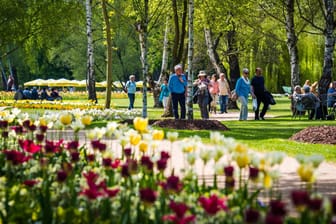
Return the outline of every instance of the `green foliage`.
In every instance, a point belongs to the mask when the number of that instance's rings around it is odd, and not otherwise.
[[[85,11],[83,1],[66,1],[2,0],[0,11],[0,31],[1,35],[0,48],[0,54],[6,74],[10,71],[6,60],[10,59],[11,65],[17,69],[19,84],[34,78],[67,78],[84,79],[86,75],[86,49],[87,45]],[[204,43],[204,27],[211,28],[214,40],[219,37],[218,53],[222,62],[228,69],[228,50],[226,34],[231,30],[235,30],[240,67],[249,67],[252,71],[257,66],[263,68],[266,81],[267,88],[275,92],[281,90],[281,85],[290,85],[290,68],[283,14],[284,6],[281,2],[274,0],[266,1],[225,1],[195,0],[195,13],[194,71],[205,70],[212,74],[213,69],[208,57],[206,47]],[[138,6],[140,1],[109,1],[109,8],[113,39],[113,79],[127,81],[129,74],[134,74],[140,79],[141,69],[140,54],[138,36],[133,25],[143,16],[134,10],[133,3]],[[300,72],[302,82],[307,79],[314,81],[318,80],[322,73],[324,46],[324,37],[312,33],[322,34],[320,30],[301,19],[299,13],[308,18],[313,18],[317,27],[323,28],[324,23],[322,13],[316,2],[312,1],[300,1],[301,12],[295,7],[295,20],[298,37]],[[171,18],[169,35],[170,47],[174,42],[173,18],[170,1],[155,0],[149,2],[149,47],[148,51],[149,73],[157,76],[161,67],[163,39],[166,17]],[[105,81],[106,59],[106,48],[103,36],[103,29],[100,1],[93,1],[93,29],[96,81]],[[171,55],[169,64],[171,68]]]

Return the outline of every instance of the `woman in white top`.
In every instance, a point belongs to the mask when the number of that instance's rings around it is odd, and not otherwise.
[[[220,73],[220,79],[216,81],[218,82],[219,95],[220,113],[227,113],[227,106],[228,98],[231,97],[231,93],[229,85],[224,73]]]

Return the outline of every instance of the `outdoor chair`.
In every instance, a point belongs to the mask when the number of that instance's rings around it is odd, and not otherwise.
[[[304,115],[307,111],[308,119],[313,110],[314,112],[315,117],[317,113],[317,107],[316,103],[313,98],[312,98],[308,96],[303,96],[300,98],[295,100],[295,104],[294,109],[293,118],[296,118],[298,115],[299,119],[300,119],[302,115]]]
[[[306,111],[303,106],[301,98],[297,97],[299,98],[294,99],[293,114],[292,118],[296,118],[298,115],[299,119],[300,119],[302,115],[303,115],[307,112]]]
[[[282,88],[286,96],[292,95],[292,90],[291,86],[282,86]]]

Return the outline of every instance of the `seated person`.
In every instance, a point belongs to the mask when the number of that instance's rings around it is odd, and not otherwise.
[[[296,101],[301,100],[302,95],[303,96],[301,87],[300,85],[296,85],[294,88],[294,92],[292,96],[293,100]]]
[[[31,91],[27,88],[26,87],[23,91],[24,99],[31,99],[32,98]]]
[[[305,108],[310,110],[309,118],[310,120],[313,119],[317,110],[320,106],[320,102],[319,98],[310,91],[310,87],[306,86],[304,88],[304,92],[305,92],[302,96],[301,100],[304,107]]]
[[[41,92],[40,95],[40,99],[42,100],[46,100],[53,101],[53,98],[49,96],[49,95],[45,87],[44,87]]]
[[[305,112],[301,103],[301,99],[304,94],[302,94],[302,89],[300,85],[296,85],[294,88],[294,93],[288,98],[291,98],[293,101],[292,109],[293,115],[298,114],[296,115],[302,114],[306,113]]]
[[[15,101],[16,100],[20,100],[25,99],[24,96],[22,88],[22,86],[19,86],[14,96]]]
[[[39,95],[36,87],[34,87],[31,93],[31,99],[34,99],[35,100],[39,98]]]
[[[329,90],[328,88],[327,97],[327,106],[330,107],[335,107],[336,101],[336,81],[333,81],[331,84]]]
[[[52,98],[55,100],[62,100],[62,98],[59,94],[57,89],[56,88],[52,88],[52,90],[50,96]]]

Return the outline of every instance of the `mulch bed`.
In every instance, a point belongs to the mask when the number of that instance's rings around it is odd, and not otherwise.
[[[219,121],[217,120],[183,120],[167,119],[163,119],[161,120],[157,120],[151,125],[165,128],[191,130],[205,130],[220,131],[224,131],[229,130],[226,126]]]
[[[306,128],[299,132],[293,135],[290,139],[295,141],[312,143],[319,144],[336,144],[336,126],[316,126],[314,127],[310,127]]]
[[[158,120],[149,120],[149,124],[153,126],[157,126],[157,127],[173,129],[188,130],[202,130],[221,131],[225,131],[230,129],[226,127],[226,126],[219,121],[217,120],[202,120],[198,119],[192,120],[185,120],[165,119],[162,119]],[[133,120],[125,120],[121,123],[133,124]]]

